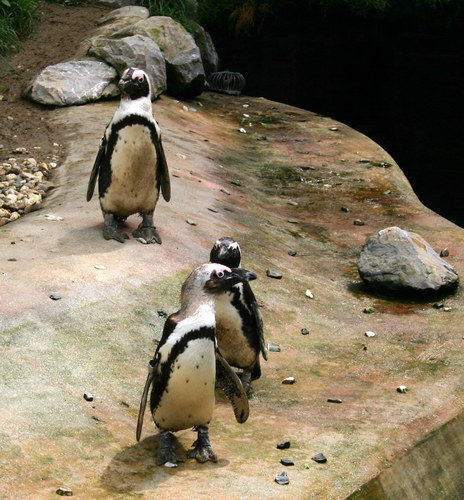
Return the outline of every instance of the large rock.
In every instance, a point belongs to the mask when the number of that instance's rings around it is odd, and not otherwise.
[[[166,65],[164,57],[158,45],[150,38],[140,35],[136,35],[120,39],[116,39],[96,37],[90,41],[90,45],[88,50],[88,54],[103,60],[115,68],[121,74],[124,69],[132,66],[139,67],[145,70],[149,76],[151,81],[152,99],[158,98],[160,94],[166,90],[167,86]]]
[[[192,34],[195,42],[199,49],[206,77],[212,73],[217,72],[220,66],[220,60],[211,37],[200,24],[195,23],[195,29]]]
[[[114,97],[120,93],[116,83],[118,74],[114,68],[101,61],[86,60],[61,63],[47,67],[32,80],[23,92],[24,97],[42,104],[57,106],[77,105],[103,98]]]
[[[406,231],[394,226],[382,230],[368,239],[362,249],[358,265],[359,275],[376,292],[388,295],[396,295],[434,293],[444,293],[452,290],[458,285],[458,276],[453,267],[443,260],[421,236],[415,233]]]
[[[192,36],[178,23],[169,17],[161,16],[153,16],[145,20],[142,20],[115,33],[115,37],[122,37],[137,34],[147,36],[155,41],[163,53],[166,62],[168,91],[173,95],[183,97],[192,97],[198,95],[203,91],[205,78],[204,70],[199,49],[195,43]]]

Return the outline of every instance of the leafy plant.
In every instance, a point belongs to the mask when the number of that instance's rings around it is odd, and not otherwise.
[[[0,53],[5,53],[10,50],[16,48],[20,37],[24,36],[30,32],[38,15],[38,0],[0,0]]]
[[[197,13],[196,8],[196,2],[193,0],[143,0],[142,3],[149,11],[150,15],[159,16],[165,16],[170,17],[184,26],[189,31],[193,31],[194,27],[192,21],[196,20]]]

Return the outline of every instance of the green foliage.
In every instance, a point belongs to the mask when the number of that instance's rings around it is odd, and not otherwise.
[[[37,17],[38,5],[38,0],[0,0],[0,55],[16,48],[20,37],[24,36],[30,32]]]
[[[197,12],[196,11],[196,2],[193,0],[143,0],[142,5],[146,7],[152,16],[165,16],[170,17],[181,24],[189,31],[194,31],[194,26],[192,21],[196,21]]]

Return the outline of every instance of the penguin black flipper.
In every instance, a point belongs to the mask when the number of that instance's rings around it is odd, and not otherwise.
[[[221,354],[216,349],[216,377],[218,384],[224,392],[232,405],[236,419],[238,423],[243,423],[248,419],[249,413],[249,407],[248,398],[241,382],[236,374]]]
[[[100,142],[99,149],[91,172],[88,185],[87,194],[87,201],[90,201],[93,195],[95,188],[96,183],[106,150],[107,141],[105,136],[103,136]]]
[[[263,327],[263,323],[261,314],[259,310],[259,306],[257,302],[251,287],[248,282],[243,282],[243,291],[245,302],[250,306],[253,318],[255,325],[255,330],[258,338],[260,351],[263,357],[266,361],[268,360],[267,351],[265,345]]]
[[[157,154],[157,168],[161,190],[163,197],[165,201],[169,202],[171,197],[171,192],[169,171],[163,147],[161,137],[160,137],[155,141],[155,145]]]
[[[137,422],[136,437],[137,441],[141,441],[140,440],[143,424],[144,415],[147,403],[148,396],[149,390],[154,379],[154,370],[153,361],[155,360],[150,360],[149,365],[149,371],[144,388],[142,395],[139,411]]]

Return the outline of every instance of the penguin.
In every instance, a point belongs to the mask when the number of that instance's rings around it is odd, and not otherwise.
[[[216,318],[216,334],[218,349],[222,355],[231,366],[241,369],[240,378],[247,393],[251,393],[251,381],[261,377],[260,352],[264,359],[268,359],[264,341],[262,319],[257,302],[249,283],[245,281],[236,284],[226,293],[217,298],[215,310]],[[230,267],[239,268],[241,260],[241,250],[238,242],[229,237],[222,237],[216,241],[210,253],[210,261]]]
[[[243,269],[232,269],[226,266],[208,263],[200,266],[194,270],[183,284],[181,292],[181,308],[167,318],[160,341],[153,358],[149,363],[149,370],[141,400],[137,423],[136,440],[140,440],[144,414],[150,389],[150,408],[155,425],[160,431],[157,455],[157,464],[161,465],[167,462],[176,463],[184,460],[176,451],[172,432],[194,427],[199,436],[188,452],[188,458],[195,458],[198,462],[217,461],[217,457],[210,444],[208,426],[212,417],[215,401],[215,379],[219,380],[233,407],[236,419],[240,423],[246,422],[249,414],[248,400],[239,378],[216,349],[215,334],[215,302],[220,295],[237,283],[255,279],[256,275],[250,271]]]
[[[100,142],[100,146],[90,176],[87,193],[87,202],[92,198],[97,178],[100,204],[104,219],[103,235],[106,240],[113,239],[122,243],[130,237],[119,229],[129,215],[139,213],[142,217],[142,221],[132,235],[147,243],[161,243],[161,238],[153,224],[153,215],[159,196],[160,189],[165,200],[169,202],[171,194],[169,172],[162,144],[160,129],[152,114],[152,106],[150,96],[150,82],[147,73],[141,69],[130,67],[123,72],[118,85],[121,91],[121,101]]]

